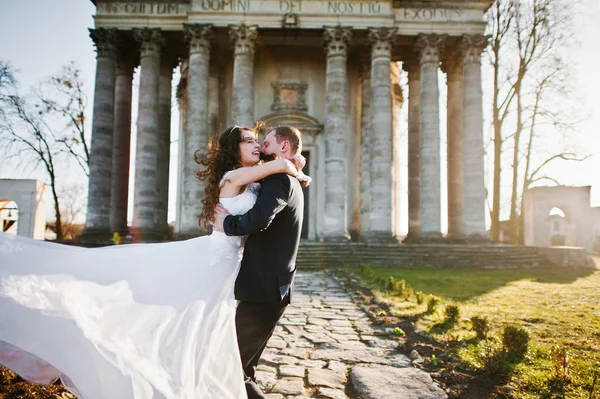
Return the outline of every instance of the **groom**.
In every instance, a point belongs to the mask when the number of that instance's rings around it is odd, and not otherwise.
[[[293,281],[296,269],[295,265],[299,242],[303,217],[304,199],[300,183],[297,179],[287,174],[282,173],[269,176],[261,182],[262,186],[256,203],[253,208],[244,215],[234,216],[221,212],[216,214],[214,228],[231,236],[239,236],[248,235],[244,250],[240,271],[235,284],[235,297],[239,302],[236,312],[236,330],[245,378],[245,384],[249,399],[266,398],[256,382],[255,374],[258,361],[286,307],[291,301]],[[264,141],[262,153],[266,158],[279,157],[289,159],[302,152],[301,134],[296,128],[289,126],[281,126],[270,131]]]

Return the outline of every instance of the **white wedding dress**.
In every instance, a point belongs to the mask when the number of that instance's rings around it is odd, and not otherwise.
[[[234,283],[238,273],[243,249],[243,239],[216,232],[211,235],[185,241],[155,244],[135,244],[89,249],[42,242],[0,233],[0,362],[29,381],[48,384],[60,378],[67,389],[82,399],[238,399],[246,397],[235,329]],[[244,214],[255,204],[260,184],[252,183],[238,196],[219,200],[231,214]]]

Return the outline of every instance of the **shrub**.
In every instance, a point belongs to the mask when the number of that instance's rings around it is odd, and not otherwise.
[[[372,280],[374,277],[374,273],[372,268],[370,267],[361,267],[361,273],[366,280]]]
[[[569,354],[566,347],[562,343],[553,345],[549,351],[549,358],[553,365],[555,377],[559,380],[566,382],[569,376],[570,363],[570,359]]]
[[[481,364],[483,369],[488,373],[492,375],[502,374],[507,370],[506,355],[504,351],[502,351],[498,343],[493,340],[486,340],[481,342],[477,349],[476,356]]]
[[[485,317],[473,316],[471,319],[472,329],[475,331],[477,338],[482,339],[486,339],[489,331],[489,322],[487,318]]]
[[[395,280],[393,276],[389,276],[387,281],[386,288],[386,290],[390,291],[394,291],[395,287]]]
[[[440,298],[437,297],[433,295],[430,295],[428,299],[427,306],[427,313],[434,313],[437,309],[438,306],[440,302]]]
[[[412,288],[408,288],[406,289],[405,289],[402,295],[405,300],[407,300],[412,296],[414,295],[414,290]]]
[[[502,339],[503,350],[507,355],[509,360],[518,361],[524,357],[528,349],[529,337],[528,331],[520,327],[511,325],[506,325],[503,330]]]
[[[404,292],[406,288],[406,283],[404,279],[397,281],[395,285],[395,290],[398,294],[402,295]]]
[[[424,301],[424,294],[420,291],[419,291],[415,294],[416,300],[418,305],[421,305]]]
[[[446,305],[444,313],[445,313],[445,318],[446,322],[454,326],[458,323],[460,316],[460,308],[456,305],[448,304],[450,305]]]

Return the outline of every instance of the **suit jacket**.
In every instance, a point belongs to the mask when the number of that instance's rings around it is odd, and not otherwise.
[[[297,179],[289,175],[281,173],[269,176],[262,181],[262,186],[254,207],[244,215],[226,217],[224,221],[224,232],[230,236],[248,235],[245,245],[240,271],[235,283],[235,297],[239,300],[252,302],[288,304],[291,300],[293,281],[296,269],[296,259],[300,238],[303,218],[304,200],[302,189]]]

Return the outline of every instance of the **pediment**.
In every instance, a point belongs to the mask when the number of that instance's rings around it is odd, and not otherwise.
[[[273,128],[278,126],[289,125],[294,126],[304,133],[319,134],[323,129],[323,124],[317,119],[307,113],[302,111],[280,110],[266,115],[261,118],[266,124],[268,128]]]

